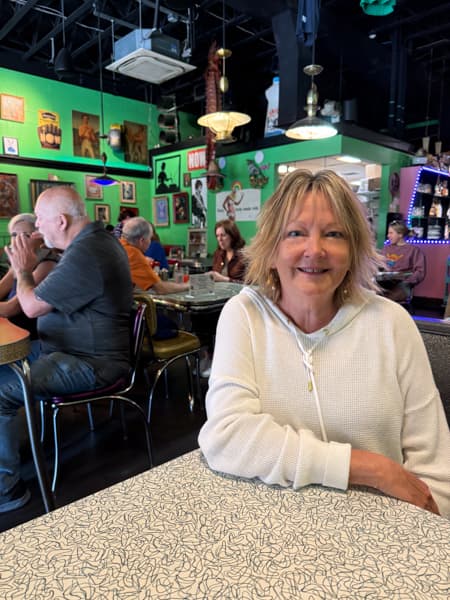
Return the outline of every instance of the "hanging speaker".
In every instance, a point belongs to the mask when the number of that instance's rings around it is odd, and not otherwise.
[[[68,78],[75,76],[75,71],[72,60],[71,54],[67,48],[63,47],[58,53],[55,59],[54,68],[55,72],[59,79]]]
[[[344,100],[343,107],[343,120],[349,122],[356,122],[358,117],[357,110],[357,100],[358,99],[354,98],[349,100]]]
[[[174,114],[170,113],[163,113],[158,116],[158,124],[160,127],[169,128],[174,128],[176,125],[176,117]]]

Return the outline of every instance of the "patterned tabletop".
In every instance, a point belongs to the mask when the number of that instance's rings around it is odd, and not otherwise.
[[[168,463],[1,534],[0,597],[5,600],[94,599],[108,600],[271,599],[355,599],[448,600],[450,592],[450,522],[402,502],[363,490],[353,490],[347,493],[311,486],[299,492],[213,473],[206,465],[198,450]]]

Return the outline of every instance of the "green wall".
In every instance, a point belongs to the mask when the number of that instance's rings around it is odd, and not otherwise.
[[[99,92],[73,85],[24,74],[0,68],[0,93],[25,97],[25,123],[0,120],[0,135],[18,138],[20,160],[14,161],[13,157],[0,156],[0,172],[18,175],[20,212],[31,212],[30,179],[47,179],[55,174],[62,181],[73,182],[81,195],[85,197],[85,174],[92,174],[91,168],[101,166],[101,160],[73,156],[72,142],[72,110],[101,115],[101,96]],[[261,203],[265,202],[278,184],[277,165],[281,163],[344,154],[350,154],[382,165],[382,182],[378,237],[379,244],[383,242],[385,218],[391,199],[388,189],[389,175],[410,163],[409,155],[395,150],[359,140],[338,135],[325,140],[290,143],[275,147],[260,148],[264,155],[262,164],[269,166],[264,172],[270,180],[261,191]],[[157,125],[158,110],[154,105],[107,94],[103,94],[105,134],[112,123],[122,123],[126,120],[146,124],[148,128],[148,145],[150,149],[158,146],[159,129]],[[123,181],[133,181],[136,185],[136,205],[140,215],[152,221],[152,199],[155,194],[155,180],[149,178],[149,166],[125,162],[123,152],[113,152],[103,139],[101,150],[106,152],[108,173],[114,176],[114,168],[126,169],[125,173],[115,177]],[[62,140],[60,151],[40,147],[37,131],[39,109],[57,112],[61,116]],[[250,188],[247,159],[254,159],[256,150],[225,156],[226,164],[222,171],[225,175],[223,190],[230,190],[234,181],[240,181],[244,189]],[[158,229],[164,244],[186,244],[189,224],[173,224],[172,194],[169,194],[170,226]],[[93,219],[95,204],[109,204],[112,224],[116,223],[120,205],[120,185],[103,188],[103,200],[86,200],[89,215]],[[180,155],[180,191],[191,193],[190,187],[183,186],[183,174],[187,172],[187,150],[172,150],[169,145],[166,152],[158,150],[157,161]],[[208,252],[212,253],[216,246],[214,234],[215,212],[215,193],[208,190]],[[181,140],[199,136],[199,131],[191,114],[179,113]],[[255,222],[238,222],[244,238],[249,242],[255,232]],[[0,218],[0,236],[6,234],[8,219]],[[50,169],[33,161],[56,161]],[[191,172],[192,178],[201,177],[204,169]],[[24,165],[22,159],[30,159],[31,166]],[[222,147],[218,146],[216,155],[220,158]],[[76,170],[68,169],[70,163]]]

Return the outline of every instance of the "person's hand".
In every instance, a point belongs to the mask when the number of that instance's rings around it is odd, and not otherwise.
[[[12,267],[16,274],[21,271],[28,271],[31,273],[34,269],[37,263],[37,258],[33,248],[33,241],[27,234],[21,233],[11,239],[11,245],[4,248]]]
[[[211,278],[216,282],[229,282],[230,280],[230,278],[219,273],[215,271],[211,271],[210,274]]]
[[[371,486],[389,495],[439,515],[439,510],[428,486],[416,476],[394,461],[382,455],[364,451],[352,450],[350,473],[350,482]]]

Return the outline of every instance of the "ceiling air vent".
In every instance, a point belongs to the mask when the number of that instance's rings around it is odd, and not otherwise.
[[[109,70],[148,82],[158,84],[182,75],[197,68],[178,59],[179,53],[179,41],[162,34],[158,30],[139,29],[132,32],[114,44],[114,62],[106,67]]]

